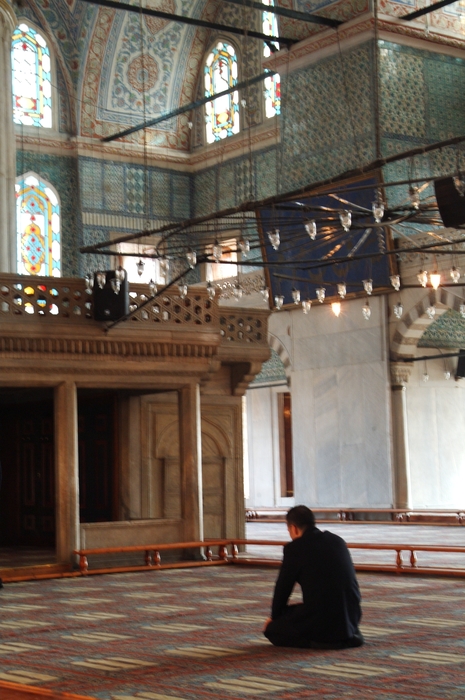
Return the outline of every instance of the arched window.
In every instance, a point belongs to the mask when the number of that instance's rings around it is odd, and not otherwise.
[[[280,84],[280,76],[276,74],[265,79],[264,83],[265,103],[265,113],[267,118],[273,117],[280,114],[281,99]],[[262,19],[263,33],[269,36],[279,36],[278,22],[274,13],[265,10],[262,15]],[[270,57],[271,53],[270,46],[264,43],[264,50],[263,54],[265,58]],[[274,6],[274,0],[262,0],[262,4],[270,6]]]
[[[50,53],[46,41],[36,30],[22,22],[14,32],[12,40],[12,78],[13,100],[13,117],[15,123],[30,126],[52,127],[51,87],[51,66]]]
[[[205,63],[204,74],[205,96],[210,96],[234,87],[237,82],[238,75],[237,56],[233,46],[223,41],[219,41],[210,53]],[[239,99],[238,90],[206,104],[206,139],[209,144],[239,132]]]
[[[58,194],[51,184],[42,179],[33,172],[19,177],[16,182],[17,220],[17,269],[19,274],[61,277],[61,228],[60,205]]]

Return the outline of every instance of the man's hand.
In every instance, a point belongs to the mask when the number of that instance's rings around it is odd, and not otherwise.
[[[265,631],[268,625],[272,620],[272,619],[270,616],[265,622],[263,629],[263,633]]]

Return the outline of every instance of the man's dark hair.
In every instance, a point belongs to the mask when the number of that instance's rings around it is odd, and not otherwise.
[[[307,506],[303,505],[299,505],[294,507],[289,510],[286,516],[287,524],[289,525],[293,525],[300,529],[304,530],[307,528],[311,528],[315,527],[315,518],[313,512]]]

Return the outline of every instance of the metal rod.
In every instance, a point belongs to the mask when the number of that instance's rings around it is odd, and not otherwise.
[[[136,132],[142,129],[152,127],[162,122],[179,115],[201,106],[218,98],[246,88],[250,85],[260,82],[271,76],[277,74],[276,71],[270,70],[248,80],[244,80],[230,88],[219,93],[200,99],[178,108],[167,114],[163,115],[107,137],[101,139],[102,142],[109,142]]]
[[[404,362],[408,363],[420,361],[436,359],[441,359],[455,357],[465,357],[465,350],[459,350],[459,352],[451,353],[446,353],[438,355],[430,355],[415,357],[402,358],[392,359],[391,362]]]
[[[448,5],[452,4],[458,0],[440,0],[440,1],[416,11],[410,13],[399,17],[402,20],[411,21],[419,17],[432,12]]]
[[[134,6],[112,0],[84,0],[82,1],[116,10],[122,10],[139,14],[143,14],[167,20],[206,28],[230,33],[242,36],[246,35],[267,42],[279,43],[288,46],[295,44],[298,40],[285,37],[280,37],[270,36],[263,33],[254,31],[249,29],[245,30],[237,27],[215,23],[204,20],[160,11],[149,8]]]
[[[80,247],[80,253],[96,253],[102,248],[151,235],[156,235],[176,229],[178,233],[192,226],[225,217],[242,212],[250,212],[304,195],[308,196],[318,193],[329,186],[340,182],[372,173],[386,165],[429,152],[464,142],[465,136],[461,136],[419,147],[383,158],[372,161],[366,165],[348,170],[338,175],[314,182],[289,192],[268,197],[261,200],[246,201],[236,206],[227,208],[219,211],[185,220],[181,222],[167,224],[158,228],[127,235],[89,246]],[[379,187],[375,183],[372,188]]]
[[[262,3],[251,0],[225,0],[223,1],[242,6],[244,6],[260,10],[263,12],[270,12],[276,15],[287,17],[305,22],[321,24],[332,27],[336,27],[344,23],[341,21],[319,16],[313,14],[300,12],[275,5],[266,5]]]

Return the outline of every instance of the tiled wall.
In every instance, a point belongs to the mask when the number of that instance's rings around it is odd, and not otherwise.
[[[190,217],[190,199],[191,175],[154,168],[145,169],[143,165],[135,165],[105,161],[89,158],[79,158],[79,165],[82,205],[83,211],[108,213],[155,218],[169,218],[182,219]]]
[[[386,156],[420,146],[463,135],[465,108],[465,60],[381,41],[380,46],[380,125],[382,154]],[[427,158],[419,157],[390,165],[384,169],[385,181],[408,179],[454,171],[457,161],[457,149],[453,147],[432,153]],[[406,199],[406,188],[389,188],[390,204]],[[460,155],[462,169],[465,165],[465,155]]]

